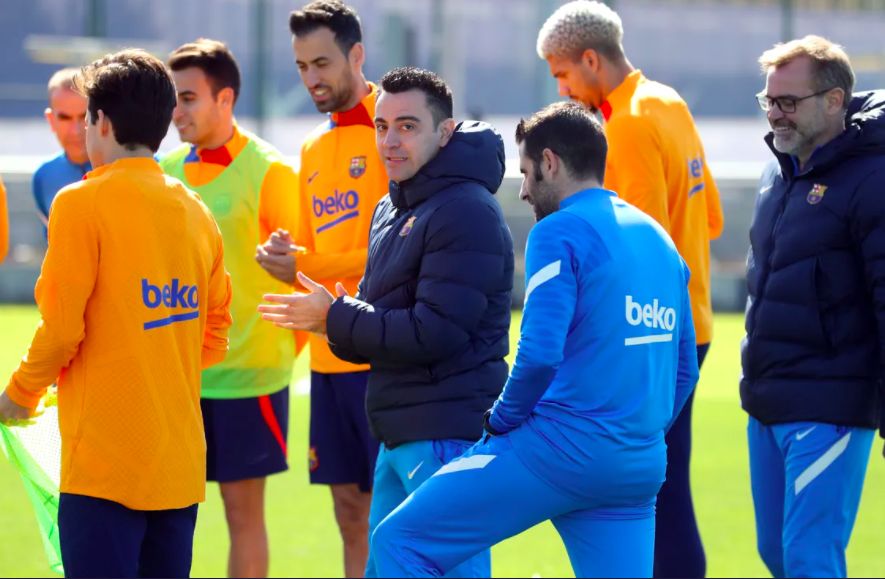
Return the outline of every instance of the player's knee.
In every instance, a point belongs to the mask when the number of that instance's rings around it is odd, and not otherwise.
[[[356,489],[344,489],[340,488],[333,491],[334,510],[339,528],[344,539],[365,539],[368,534],[368,518],[371,501],[371,494],[360,492]]]
[[[231,531],[244,530],[255,528],[263,528],[264,522],[264,496],[260,489],[254,489],[245,484],[231,483],[224,483],[221,489],[226,518]]]

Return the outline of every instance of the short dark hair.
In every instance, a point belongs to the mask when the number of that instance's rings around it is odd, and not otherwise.
[[[107,55],[82,68],[75,80],[76,89],[88,99],[88,111],[93,124],[97,123],[98,111],[102,110],[112,123],[115,139],[121,145],[131,150],[144,145],[156,154],[168,130],[176,103],[176,90],[168,69],[161,60],[140,49],[126,49],[119,52]]]
[[[597,178],[600,182],[604,180],[607,143],[602,126],[589,109],[575,102],[558,102],[548,106],[532,115],[529,119],[521,119],[516,129],[516,140],[518,144],[523,144],[525,153],[536,166],[536,179],[544,149],[549,149],[561,159],[572,176],[579,179]]]
[[[226,44],[216,40],[201,38],[193,42],[182,45],[170,54],[168,64],[171,70],[180,71],[189,68],[199,68],[206,75],[212,88],[213,97],[217,95],[219,91],[225,88],[233,89],[235,103],[239,95],[241,83],[241,75],[236,59]]]
[[[382,91],[387,93],[396,94],[406,92],[410,90],[418,90],[424,93],[431,112],[436,126],[444,120],[453,117],[453,96],[451,90],[443,79],[432,71],[411,67],[400,67],[387,72],[380,81]]]
[[[291,12],[289,20],[289,29],[295,37],[306,35],[322,27],[326,27],[332,31],[335,37],[335,41],[343,54],[348,55],[353,46],[362,41],[362,31],[359,17],[353,8],[337,0],[316,0],[306,5],[302,9]]]

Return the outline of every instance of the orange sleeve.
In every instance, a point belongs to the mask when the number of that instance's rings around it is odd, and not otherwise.
[[[296,258],[297,269],[312,279],[317,280],[339,281],[346,278],[363,277],[368,253],[368,249],[357,249],[348,252],[324,254],[314,253],[299,254]]]
[[[709,169],[708,163],[704,162],[704,177],[706,184],[705,190],[708,220],[709,235],[711,239],[717,239],[721,234],[724,227],[724,217],[718,188]]]
[[[97,276],[100,250],[93,206],[94,198],[91,192],[77,190],[61,193],[53,202],[49,223],[49,245],[35,290],[36,301],[42,318],[27,354],[7,386],[7,394],[15,403],[28,408],[34,408],[49,386],[56,381],[62,369],[66,367],[78,352],[79,346],[85,337],[85,310],[93,292]]]
[[[650,124],[642,118],[627,115],[614,118],[605,128],[608,144],[607,165],[605,183],[605,187],[617,193],[621,198],[640,209],[658,222],[669,232],[670,228],[668,206],[668,187],[665,179],[663,162],[660,152],[660,143]]]
[[[9,227],[6,191],[2,181],[0,181],[0,263],[4,260],[8,252],[9,246]]]
[[[228,335],[232,320],[230,313],[230,307],[232,296],[232,287],[230,275],[225,269],[223,245],[221,234],[216,225],[216,235],[217,255],[210,276],[208,292],[207,317],[204,335],[201,360],[203,370],[222,361],[226,356],[229,345]]]
[[[269,168],[262,184],[259,205],[259,215],[262,243],[277,229],[284,229],[294,235],[299,226],[299,198],[300,190],[299,177],[292,167],[282,162],[272,164]]]

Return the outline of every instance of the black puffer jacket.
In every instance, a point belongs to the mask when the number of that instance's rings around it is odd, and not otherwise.
[[[508,340],[514,260],[512,239],[499,206],[492,196],[503,181],[504,153],[502,137],[487,124],[467,122],[459,124],[450,142],[409,181],[391,184],[390,194],[378,203],[371,227],[367,268],[357,297],[336,300],[329,313],[327,331],[333,352],[343,360],[371,364],[367,401],[368,416],[374,435],[389,447],[416,440],[453,439],[477,440],[482,434],[482,415],[499,395],[507,377]]]
[[[746,321],[747,336],[742,348],[741,396],[744,409],[764,424],[809,421],[873,428],[881,421],[883,369],[885,365],[885,90],[854,95],[847,115],[845,132],[814,153],[804,169],[798,173],[791,158],[774,150],[771,133],[766,139],[778,159],[764,173],[750,233],[751,249],[747,264],[749,297]]]

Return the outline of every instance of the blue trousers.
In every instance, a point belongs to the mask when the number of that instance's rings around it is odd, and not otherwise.
[[[774,577],[845,577],[847,572],[845,554],[860,502],[863,484],[875,430],[808,422],[789,423],[767,426],[750,417],[748,428],[751,480],[756,519],[757,543],[760,555]]]
[[[191,569],[193,540],[197,514],[197,505],[182,509],[155,511],[135,511],[115,502],[86,496],[62,493],[60,497],[58,516],[60,546],[65,577],[188,577]]]
[[[381,445],[376,464],[373,495],[369,518],[369,528],[370,536],[382,521],[401,504],[423,483],[442,467],[468,450],[474,443],[460,440],[436,440],[407,443],[390,450]],[[491,577],[491,552],[487,549],[452,569],[448,575],[452,577],[477,578]],[[370,547],[370,553],[365,574],[367,578],[379,577],[374,548]]]
[[[646,503],[614,507],[595,500],[578,500],[559,491],[532,473],[516,455],[508,435],[481,441],[460,458],[439,470],[378,526],[372,537],[372,549],[379,574],[383,577],[436,577],[449,573],[459,565],[501,541],[546,520],[551,520],[563,540],[577,577],[651,577],[654,547],[654,494],[650,494]]]
[[[654,577],[661,579],[678,577],[701,578],[706,575],[706,558],[697,523],[692,499],[690,477],[690,464],[692,444],[692,416],[694,393],[692,393],[665,438],[667,446],[667,466],[666,479],[657,497]],[[710,343],[697,346],[698,365],[702,366],[710,346]]]

